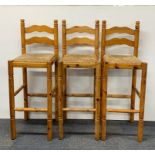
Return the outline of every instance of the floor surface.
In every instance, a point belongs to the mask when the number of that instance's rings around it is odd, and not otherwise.
[[[53,140],[49,142],[47,139],[47,131],[46,120],[28,120],[30,121],[18,120],[16,121],[17,131],[17,136],[16,140],[10,140],[10,134],[9,129],[10,127],[8,119],[0,119],[0,150],[7,150],[9,149],[14,150],[72,150],[126,150],[126,149],[130,150],[149,149],[155,149],[155,122],[145,122],[144,134],[144,138],[142,143],[137,143],[137,122],[131,124],[127,121],[108,121],[107,126],[107,140],[104,142],[100,140],[96,141],[94,138],[94,122],[91,120],[67,120],[65,123],[65,136],[63,140],[59,140],[58,135],[58,127],[56,123],[54,123],[53,128]]]

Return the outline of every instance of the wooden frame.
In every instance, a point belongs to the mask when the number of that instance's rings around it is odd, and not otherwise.
[[[32,44],[35,43],[48,44],[46,45],[54,46],[54,54],[53,58],[48,61],[42,62],[38,62],[28,61],[30,62],[19,61],[19,62],[15,59],[11,61],[8,61],[8,66],[9,82],[9,86],[10,106],[10,113],[11,133],[11,140],[16,139],[16,134],[15,115],[15,111],[24,111],[24,119],[27,120],[29,119],[29,112],[46,112],[47,114],[48,137],[48,141],[52,139],[52,96],[55,96],[55,116],[57,120],[58,118],[58,22],[56,19],[54,22],[54,28],[51,28],[45,25],[40,26],[38,25],[33,25],[29,27],[25,27],[25,23],[23,19],[21,19],[21,35],[22,51],[22,55],[26,55],[26,45]],[[46,68],[47,70],[47,93],[43,94],[39,93],[29,93],[28,91],[27,72],[27,68]],[[47,97],[47,108],[30,108],[28,102],[28,97]],[[14,67],[21,67],[23,71],[23,85],[20,87],[15,91],[14,90],[14,82],[13,71]],[[26,33],[30,33],[35,31],[40,32],[45,32],[49,33],[54,36],[54,40],[52,40],[46,37],[33,37],[29,39],[26,39]],[[16,108],[15,105],[15,101],[14,97],[22,90],[24,91],[24,107],[22,108]],[[55,64],[55,87],[52,91],[52,65]]]
[[[132,29],[127,27],[116,27],[116,26],[109,29],[106,28],[106,21],[102,21],[102,28],[101,57],[101,63],[102,69],[101,74],[102,80],[102,95],[101,100],[102,104],[101,113],[102,113],[101,120],[101,129],[102,127],[101,136],[102,140],[106,140],[106,114],[107,112],[130,113],[130,122],[134,122],[134,113],[139,113],[138,132],[138,141],[141,142],[143,137],[143,136],[144,113],[145,93],[146,85],[147,63],[143,62],[137,65],[135,64],[127,64],[129,63],[123,64],[111,64],[107,62],[104,60],[104,56],[106,53],[106,46],[119,45],[125,44],[134,48],[133,56],[138,57],[139,32],[140,23],[141,22],[137,21],[135,26],[135,30]],[[132,80],[131,95],[121,94],[119,94],[111,95],[107,93],[108,69],[132,69]],[[131,99],[131,108],[129,109],[115,109],[107,108],[107,97],[118,98],[127,98]],[[124,38],[115,38],[107,41],[106,38],[107,35],[111,35],[114,33],[124,33],[135,36],[134,37],[134,41],[129,40]],[[141,70],[142,71],[141,80],[141,85],[140,92],[137,90],[136,85],[136,73],[137,69]],[[135,109],[135,97],[136,93],[140,100],[139,109]]]
[[[64,131],[63,127],[64,121],[67,117],[67,113],[68,111],[77,112],[91,112],[94,114],[95,124],[95,137],[98,141],[100,137],[99,132],[100,134],[100,72],[101,74],[100,67],[100,63],[98,62],[99,54],[99,21],[96,21],[95,28],[94,30],[93,28],[86,26],[74,26],[70,28],[66,28],[66,22],[64,19],[62,22],[62,48],[63,58],[68,54],[69,56],[67,49],[68,46],[79,45],[86,45],[93,46],[94,48],[94,56],[96,60],[96,63],[89,65],[91,64],[85,63],[77,63],[75,62],[74,64],[69,62],[68,63],[64,63],[64,61],[60,62],[59,67],[59,87],[58,85],[59,91],[59,138],[63,140],[64,135]],[[94,70],[94,93],[96,94],[78,94],[72,93],[74,94],[68,94],[67,91],[67,68],[93,68]],[[67,97],[94,97],[94,107],[92,108],[71,108],[67,107]],[[76,37],[70,40],[67,39],[67,35],[77,32],[82,33],[88,33],[94,35],[94,40],[87,38],[80,38]]]

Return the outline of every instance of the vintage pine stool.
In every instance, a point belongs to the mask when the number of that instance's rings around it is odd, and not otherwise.
[[[63,130],[64,119],[66,119],[66,112],[72,111],[73,112],[91,112],[95,113],[95,137],[97,141],[99,138],[100,118],[100,65],[98,61],[99,55],[99,21],[96,21],[95,29],[87,26],[75,26],[68,28],[66,28],[66,22],[64,19],[62,22],[62,42],[63,40],[62,46],[62,50],[63,54],[62,58],[62,62],[60,62],[59,73],[58,77],[59,77],[58,88],[59,86],[59,135],[60,139],[63,139],[64,135],[64,128]],[[68,94],[66,89],[66,72],[67,68],[84,68],[91,69],[91,68],[95,70],[95,94]],[[83,108],[67,107],[67,104],[66,97],[91,97],[94,96],[95,100],[95,104],[93,108]],[[92,54],[69,54],[68,46],[75,46],[77,45],[86,46],[84,45],[90,46],[94,48],[94,53]],[[75,37],[71,39],[68,39],[67,36],[71,34],[73,35],[75,33],[86,33],[94,35],[94,39],[91,39],[87,37]]]
[[[48,137],[48,141],[52,139],[52,97],[55,93],[56,109],[56,114],[57,112],[57,106],[58,100],[57,91],[58,85],[57,87],[58,66],[58,23],[56,19],[54,22],[54,28],[49,27],[44,25],[33,25],[29,27],[25,27],[25,24],[23,18],[21,21],[21,33],[22,51],[22,55],[14,59],[15,60],[8,61],[9,84],[10,108],[10,112],[11,134],[11,139],[16,139],[16,132],[15,115],[15,111],[24,111],[24,119],[27,120],[29,119],[29,112],[46,112],[47,114]],[[43,94],[44,93],[29,93],[28,91],[27,74],[27,68],[46,68],[47,70],[47,93]],[[27,53],[26,46],[30,45],[35,43],[40,44],[45,44],[48,46],[54,46],[54,53],[43,53],[39,54],[35,53],[33,54]],[[29,107],[28,101],[28,97],[47,97],[47,108],[33,108]],[[23,74],[23,84],[20,88],[15,91],[14,90],[14,67],[18,67],[22,68]],[[19,108],[15,107],[15,97],[22,89],[24,92],[24,108]],[[44,32],[49,33],[50,36],[54,35],[54,39],[53,40],[48,37],[36,37],[27,38],[26,34],[28,33],[32,33],[33,32]],[[55,87],[56,88],[52,89],[52,65],[55,64]]]
[[[101,134],[102,140],[106,140],[106,113],[109,112],[126,113],[130,113],[130,121],[133,122],[134,120],[134,113],[139,113],[138,132],[138,141],[141,142],[143,137],[144,112],[145,95],[146,83],[147,65],[146,63],[141,61],[137,58],[138,56],[139,33],[139,31],[140,24],[137,20],[135,27],[135,30],[127,27],[114,27],[107,29],[106,26],[106,21],[102,21],[102,34],[101,57],[102,69],[101,73],[102,81],[102,100],[101,98],[102,114],[101,119],[102,125],[102,129]],[[107,88],[108,70],[111,69],[132,69],[132,86],[131,95],[117,94],[108,94],[107,92]],[[107,97],[112,98],[127,98],[131,99],[131,109],[115,109],[107,108]],[[122,45],[124,44],[134,48],[134,52],[133,50],[133,55],[107,55],[106,52],[106,47],[108,47],[114,45]],[[121,34],[124,33],[128,35],[133,35],[134,39],[133,41],[125,38],[113,38],[108,40],[106,37],[110,35],[117,34],[117,33]],[[137,74],[136,71],[137,69],[142,71],[141,78],[141,83],[140,92],[136,87],[136,78]],[[138,111],[135,108],[135,97],[136,93],[140,100],[139,107]]]

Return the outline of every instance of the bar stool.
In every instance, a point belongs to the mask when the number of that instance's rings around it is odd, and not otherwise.
[[[137,21],[135,26],[135,30],[128,27],[117,27],[117,26],[107,29],[106,26],[106,21],[102,21],[102,38],[101,53],[102,69],[101,73],[102,81],[102,105],[102,117],[101,115],[102,123],[102,140],[106,140],[106,113],[108,112],[123,113],[130,113],[130,121],[133,122],[134,120],[134,113],[139,113],[138,132],[138,141],[141,142],[143,137],[144,114],[145,93],[146,85],[147,63],[141,61],[137,58],[138,56],[139,34],[140,21]],[[132,78],[131,95],[117,94],[108,94],[107,91],[108,69],[131,69],[132,71]],[[131,108],[129,109],[115,109],[107,108],[107,97],[112,98],[127,98],[131,99]],[[133,55],[107,55],[106,51],[106,47],[108,47],[114,45],[124,45],[129,45],[127,46],[133,47],[134,51],[133,50]],[[128,35],[132,35],[135,39],[133,41],[125,38],[114,38],[107,40],[107,36],[115,34],[116,33],[120,33],[118,34],[124,33]],[[137,72],[136,74],[137,69],[142,71],[141,78],[141,83],[140,92],[136,87],[136,80]],[[139,110],[135,109],[135,97],[136,93],[139,98],[140,101],[139,106]]]
[[[47,114],[48,137],[48,141],[52,139],[52,96],[55,95],[56,111],[56,116],[57,118],[58,109],[57,105],[58,101],[57,91],[58,85],[57,87],[58,66],[58,23],[56,19],[54,22],[54,28],[49,27],[44,25],[33,25],[29,27],[25,27],[25,23],[23,19],[21,21],[21,35],[22,51],[22,55],[14,59],[15,60],[8,61],[9,86],[10,108],[10,112],[11,134],[11,138],[12,140],[16,139],[16,131],[15,116],[15,112],[18,111],[24,111],[24,119],[27,120],[29,119],[29,112],[46,112]],[[43,94],[44,93],[29,93],[28,91],[27,74],[27,68],[46,68],[47,70],[47,93]],[[27,53],[26,45],[30,45],[35,43],[40,44],[44,44],[48,46],[54,46],[54,53],[40,53],[42,54],[36,53],[33,54]],[[28,97],[47,97],[47,108],[33,108],[29,107],[28,101]],[[14,90],[14,68],[16,68],[18,67],[22,68],[23,78],[23,84],[20,88],[15,91]],[[22,89],[24,92],[24,108],[19,108],[15,107],[15,97]],[[29,38],[25,35],[28,33],[32,33],[33,32],[45,32],[51,35],[55,35],[53,40],[48,37],[36,37],[36,36]],[[55,87],[53,90],[52,85],[52,65],[55,64]]]
[[[75,26],[68,28],[66,28],[66,22],[64,19],[62,22],[62,50],[63,54],[62,58],[62,62],[60,62],[59,73],[58,78],[59,76],[59,129],[59,138],[63,140],[64,134],[64,128],[63,130],[64,119],[66,119],[66,112],[72,111],[73,112],[91,112],[95,113],[95,137],[97,141],[99,139],[100,119],[100,65],[98,61],[99,53],[99,21],[96,21],[95,29],[87,26]],[[67,94],[66,81],[66,72],[67,68],[72,68],[76,69],[77,68],[81,68],[94,69],[95,71],[95,94]],[[95,100],[95,106],[92,108],[83,108],[67,107],[66,97],[91,97],[94,96]],[[69,51],[67,47],[74,46],[75,46],[78,45],[85,46],[85,45],[89,46],[94,47],[94,53],[92,54],[70,54],[68,53]],[[70,39],[66,37],[71,34],[73,35],[73,33],[86,33],[94,35],[94,39],[86,38],[87,37],[80,38],[82,37],[77,37]]]

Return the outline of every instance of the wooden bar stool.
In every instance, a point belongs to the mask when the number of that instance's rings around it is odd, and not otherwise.
[[[137,58],[138,56],[139,33],[140,22],[136,21],[135,29],[133,29],[126,27],[114,27],[107,29],[106,26],[106,21],[102,21],[102,34],[101,57],[102,69],[101,73],[102,79],[102,100],[101,98],[102,106],[102,136],[102,140],[106,140],[106,114],[107,112],[126,113],[130,113],[130,121],[133,122],[134,120],[134,113],[138,113],[139,115],[138,130],[138,141],[141,142],[143,137],[144,112],[145,94],[146,84],[147,64],[147,63],[141,61]],[[108,94],[107,91],[108,69],[132,69],[132,86],[131,95],[117,94]],[[127,98],[131,99],[131,108],[129,109],[115,109],[107,108],[107,97],[110,98]],[[106,52],[106,47],[108,47],[114,45],[123,45],[123,44],[128,46],[133,47],[133,55],[107,55]],[[107,36],[115,34],[115,33],[119,33],[120,34],[124,33],[128,35],[130,35],[134,37],[134,41],[124,38],[114,38],[107,40]],[[142,71],[141,78],[141,83],[140,92],[136,87],[136,80],[137,72],[136,74],[137,69]],[[135,97],[136,93],[139,98],[140,101],[139,105],[139,109],[135,109]]]
[[[11,134],[11,138],[12,140],[16,139],[16,132],[15,115],[15,111],[24,111],[24,119],[27,120],[29,119],[29,112],[46,112],[47,114],[48,137],[48,141],[52,139],[52,97],[55,93],[55,97],[56,117],[58,112],[57,106],[58,100],[57,91],[58,85],[57,87],[58,66],[58,23],[56,19],[54,22],[54,28],[49,27],[44,25],[41,26],[37,25],[33,25],[29,27],[25,27],[25,24],[23,18],[21,21],[21,33],[22,51],[22,55],[14,59],[15,60],[8,61],[9,84],[10,108],[10,112]],[[28,91],[27,74],[27,68],[46,68],[47,70],[47,93],[44,94],[40,93],[29,93]],[[54,53],[43,53],[39,54],[35,53],[33,54],[27,53],[26,46],[26,45],[30,45],[35,43],[41,44],[45,44],[48,46],[54,46]],[[29,107],[28,101],[28,97],[47,97],[47,108],[33,108]],[[18,67],[22,68],[23,74],[23,84],[20,88],[15,91],[14,90],[14,67]],[[22,89],[24,92],[24,108],[19,108],[15,107],[15,97]],[[37,32],[45,32],[51,34],[49,35],[54,35],[54,39],[53,40],[47,37],[35,37],[27,38],[26,35],[28,33]],[[56,88],[52,89],[52,65],[55,64],[55,87]]]
[[[91,112],[95,113],[95,137],[97,141],[99,139],[100,117],[100,65],[98,61],[99,53],[99,21],[96,21],[96,24],[94,29],[90,27],[86,26],[75,26],[68,28],[66,28],[66,22],[64,19],[62,22],[62,50],[63,54],[62,58],[62,62],[60,62],[59,73],[58,77],[59,77],[59,106],[59,135],[60,139],[63,139],[64,135],[63,124],[63,122],[66,117],[66,112],[72,111],[73,112]],[[91,69],[91,68],[95,70],[95,94],[74,94],[76,93],[71,94],[67,94],[66,81],[66,72],[67,68],[84,68]],[[66,97],[91,97],[94,96],[95,100],[95,106],[92,108],[75,108],[67,107]],[[85,45],[94,47],[94,53],[92,54],[69,54],[68,51],[70,51],[66,48],[69,46],[77,46],[75,45],[80,45],[84,46]],[[71,34],[73,35],[73,33],[86,33],[94,35],[94,39],[86,38],[87,37],[80,38],[82,37],[76,37],[71,39],[67,39],[67,36]]]

